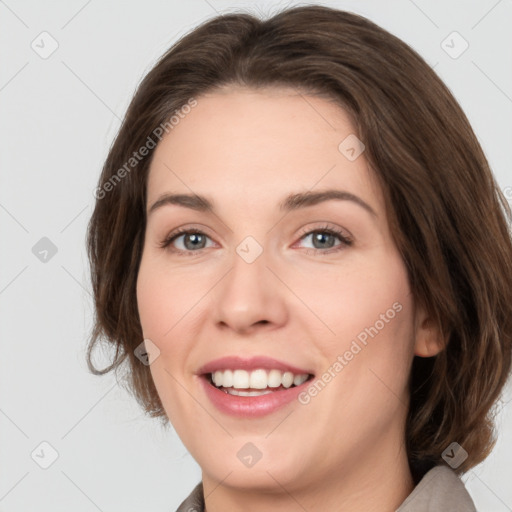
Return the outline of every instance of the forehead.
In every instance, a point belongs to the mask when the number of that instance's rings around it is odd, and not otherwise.
[[[341,188],[364,196],[375,204],[380,201],[378,186],[368,170],[364,154],[351,162],[340,149],[340,143],[355,136],[355,129],[348,114],[338,105],[323,98],[302,94],[292,89],[275,88],[261,90],[230,88],[196,98],[197,103],[165,136],[155,149],[148,178],[148,205],[164,192],[195,193],[231,200],[244,196],[247,205],[248,195],[256,200],[276,202],[291,191],[302,191],[317,188]]]

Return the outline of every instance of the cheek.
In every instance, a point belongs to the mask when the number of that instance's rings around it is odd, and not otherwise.
[[[333,385],[327,384],[315,410],[322,421],[335,424],[342,422],[349,416],[359,421],[359,426],[353,428],[359,431],[353,435],[370,438],[404,412],[404,406],[407,402],[407,384],[413,350],[413,306],[406,271],[400,261],[383,259],[374,266],[366,265],[365,270],[350,272],[332,293],[330,302],[325,301],[325,309],[321,310],[325,321],[336,334],[329,343],[322,342],[321,348],[325,365],[323,370],[332,376]],[[336,407],[319,406],[336,402]]]
[[[366,260],[364,265],[354,267],[340,278],[328,284],[328,291],[322,299],[320,294],[310,299],[321,305],[322,318],[336,336],[331,336],[332,342],[325,346],[329,362],[335,362],[339,354],[345,356],[347,367],[345,373],[356,379],[370,368],[387,382],[403,381],[412,356],[413,346],[413,329],[414,307],[405,266],[397,254],[391,253],[382,253],[377,257]]]
[[[158,275],[149,264],[144,264],[144,259],[141,264],[137,281],[137,302],[139,315],[143,332],[145,338],[155,339],[160,337],[169,327],[168,322],[170,319],[164,315],[164,311],[169,311],[169,296],[164,293],[161,280],[157,279]]]
[[[351,262],[344,268],[331,270],[323,275],[319,273],[297,281],[295,289],[300,296],[307,297],[307,303],[331,331],[333,340],[342,341],[353,338],[376,325],[378,331],[384,333],[400,327],[406,318],[410,320],[411,312],[411,297],[406,269],[400,258],[393,253],[380,252],[366,258]],[[364,333],[359,337],[364,340]]]
[[[166,382],[164,388],[173,387],[175,383],[166,372],[182,372],[186,365],[192,349],[191,341],[195,338],[204,320],[204,310],[206,302],[205,292],[213,286],[206,275],[200,276],[196,270],[186,269],[170,269],[163,257],[151,254],[147,257],[142,259],[137,280],[137,305],[144,338],[149,338],[159,349],[160,357],[150,366],[157,388],[162,381]]]
[[[187,315],[187,310],[191,309],[188,303],[189,288],[183,283],[177,282],[177,273],[172,274],[163,270],[159,264],[158,258],[143,257],[139,270],[137,281],[137,300],[139,315],[144,337],[149,339],[159,348],[160,354],[149,367],[152,378],[167,415],[172,424],[180,426],[183,419],[192,415],[190,411],[186,415],[179,411],[187,411],[191,406],[190,397],[179,384],[180,378],[176,381],[177,368],[181,368],[188,355],[187,339],[183,335],[183,331],[191,315]]]
[[[157,342],[171,336],[179,327],[177,323],[190,311],[197,300],[198,286],[194,281],[176,271],[172,271],[162,266],[162,258],[149,256],[142,258],[137,281],[137,304],[144,337],[154,338]]]

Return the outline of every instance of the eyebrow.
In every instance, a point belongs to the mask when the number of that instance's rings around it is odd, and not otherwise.
[[[360,206],[373,216],[378,217],[375,211],[370,205],[354,194],[345,191],[333,189],[323,190],[325,191],[296,193],[288,196],[279,204],[280,211],[287,212],[316,205],[329,200],[335,200],[352,201]],[[177,205],[197,211],[202,212],[214,212],[214,206],[212,202],[205,197],[195,194],[176,194],[166,193],[159,197],[149,209],[148,216],[156,210],[166,205]]]

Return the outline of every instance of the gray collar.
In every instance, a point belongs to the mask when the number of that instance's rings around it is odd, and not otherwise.
[[[396,512],[430,512],[448,510],[451,512],[476,512],[475,505],[464,484],[453,470],[444,465],[437,465],[427,472]]]
[[[396,512],[436,512],[448,510],[452,512],[476,512],[475,506],[464,484],[453,470],[446,466],[440,464],[427,472]],[[175,512],[204,512],[205,507],[203,493],[202,482],[200,482],[178,508]]]

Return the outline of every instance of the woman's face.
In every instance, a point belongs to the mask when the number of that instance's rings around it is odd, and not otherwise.
[[[404,445],[404,428],[408,402],[407,385],[413,354],[425,355],[420,335],[422,320],[414,306],[403,261],[392,240],[380,188],[369,170],[349,119],[341,108],[323,99],[299,95],[288,89],[257,91],[231,88],[197,99],[197,105],[158,143],[150,168],[147,197],[147,227],[137,286],[137,300],[143,332],[161,351],[149,368],[166,412],[177,433],[203,470],[203,479],[246,488],[293,489],[343,476],[369,478],[407,460]],[[165,194],[193,196],[187,200],[163,201],[151,209]],[[214,371],[226,390],[218,389],[208,381]],[[201,209],[194,195],[208,199],[212,209]],[[324,191],[336,191],[338,198],[316,196]],[[181,233],[165,247],[160,246],[179,229]],[[248,387],[262,396],[243,396]],[[301,384],[304,374],[314,376]]]

